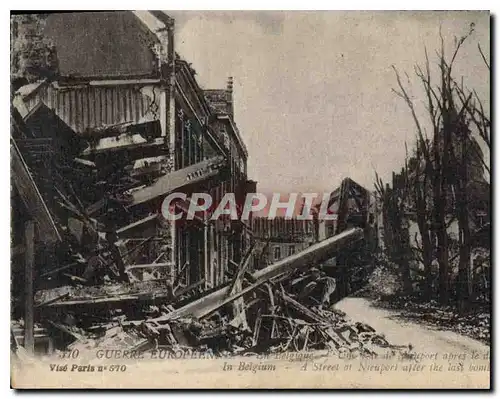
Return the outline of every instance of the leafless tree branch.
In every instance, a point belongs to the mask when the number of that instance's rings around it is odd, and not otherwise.
[[[478,44],[478,48],[484,62],[488,69],[489,70],[491,70],[490,67],[489,63],[488,63],[484,54],[479,43]]]

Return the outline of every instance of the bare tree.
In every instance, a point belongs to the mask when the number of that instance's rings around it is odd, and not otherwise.
[[[432,298],[432,288],[433,278],[432,265],[433,255],[432,234],[430,222],[428,215],[430,214],[429,210],[431,205],[431,199],[429,193],[430,184],[428,175],[425,171],[425,163],[422,159],[422,152],[420,144],[417,141],[416,155],[415,160],[414,175],[409,185],[413,187],[413,191],[416,213],[416,219],[421,238],[422,247],[420,251],[422,255],[421,259],[424,269],[424,275],[425,279],[424,286],[424,295],[429,298]]]
[[[455,82],[452,77],[453,64],[461,47],[465,41],[475,30],[472,24],[469,32],[458,40],[450,61],[446,59],[444,48],[444,40],[441,34],[441,48],[438,54],[440,72],[437,86],[432,79],[428,54],[425,51],[425,70],[416,65],[415,72],[424,90],[427,111],[432,128],[432,140],[427,140],[422,124],[417,115],[414,104],[402,82],[400,75],[393,65],[399,90],[392,90],[405,101],[411,112],[417,130],[417,157],[423,156],[425,179],[429,179],[432,189],[432,215],[426,215],[424,204],[425,198],[422,192],[416,192],[417,209],[432,220],[432,233],[436,235],[437,241],[435,249],[439,266],[439,301],[444,304],[448,303],[450,294],[449,277],[450,272],[448,227],[449,223],[449,209],[453,204],[448,202],[449,194],[452,190],[458,195],[456,199],[460,230],[460,258],[459,274],[460,298],[469,298],[464,287],[468,287],[468,266],[467,259],[470,259],[470,232],[468,232],[467,189],[467,159],[466,155],[469,131],[465,115],[470,106],[472,94],[460,96]],[[418,215],[420,219],[418,223],[422,241],[428,245],[429,229],[422,215]],[[463,143],[458,158],[456,143]],[[424,265],[428,262],[429,248],[427,250]],[[461,107],[455,102],[458,97],[461,101]],[[477,123],[484,131],[484,125]]]

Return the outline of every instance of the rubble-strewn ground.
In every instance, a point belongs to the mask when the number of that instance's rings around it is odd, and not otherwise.
[[[209,350],[217,356],[256,354],[269,354],[289,352],[324,350],[339,354],[348,353],[366,356],[375,356],[388,351],[401,354],[408,351],[408,345],[393,345],[368,324],[362,323],[331,306],[331,299],[335,293],[335,280],[315,268],[302,271],[294,271],[280,275],[242,298],[243,314],[231,300],[226,306],[222,303],[205,315],[194,317],[192,313],[176,313],[175,307],[183,307],[177,302],[164,298],[156,304],[138,302],[133,306],[134,312],[119,302],[114,309],[102,309],[99,316],[94,302],[100,298],[142,292],[166,291],[160,281],[131,284],[107,284],[96,287],[83,286],[65,287],[38,292],[36,298],[41,310],[52,316],[42,323],[54,338],[57,350],[68,350],[121,349],[146,351],[160,348],[173,352],[187,348],[200,352]],[[76,298],[91,299],[84,304],[72,302]],[[63,311],[57,311],[57,306],[66,306]],[[22,331],[21,322],[16,331]]]
[[[376,360],[365,359],[362,363],[359,357],[352,360],[342,360],[331,352],[318,350],[303,352],[280,352],[274,356],[238,355],[227,357],[204,359],[195,358],[169,359],[151,359],[120,361],[107,360],[107,364],[113,363],[126,364],[126,372],[101,374],[87,373],[68,374],[50,372],[49,364],[55,362],[54,358],[28,366],[17,367],[17,361],[13,363],[12,384],[17,387],[33,386],[33,376],[36,375],[37,387],[63,386],[77,388],[105,387],[142,388],[371,388],[485,388],[490,387],[489,359],[483,357],[489,353],[489,347],[469,338],[447,331],[440,331],[415,323],[394,318],[397,312],[373,307],[371,301],[361,298],[346,298],[335,305],[336,313],[344,312],[348,318],[370,325],[395,345],[404,345],[411,343],[414,357],[403,363],[400,358],[380,361],[387,365],[398,364],[398,371],[381,371],[367,367],[379,364]],[[443,361],[442,356],[462,356],[464,353],[468,358],[463,363],[465,368],[463,372],[448,369],[449,365],[458,364],[459,359]],[[102,363],[95,360],[95,352],[88,351],[89,356],[80,358],[81,364]],[[402,364],[426,366],[424,371],[403,371]],[[475,362],[476,367],[483,367],[482,371],[470,369],[472,353],[478,353],[482,358]],[[444,366],[443,371],[430,373],[429,368],[434,362]],[[436,352],[442,360],[436,361],[419,358]],[[350,363],[353,368],[349,371],[335,371],[334,367],[338,365],[343,368]],[[267,368],[257,369],[260,365]]]

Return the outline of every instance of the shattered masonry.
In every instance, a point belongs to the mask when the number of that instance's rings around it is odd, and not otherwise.
[[[186,193],[205,192],[220,200],[228,192],[235,193],[237,200],[256,190],[256,183],[247,179],[247,150],[233,116],[232,77],[223,90],[204,90],[197,84],[193,67],[174,52],[174,20],[160,12],[133,12],[50,14],[43,23],[43,32],[54,46],[58,57],[58,74],[17,88],[13,96],[11,116],[12,230],[12,343],[14,351],[43,352],[81,348],[120,349],[139,352],[164,350],[172,353],[185,347],[213,351],[216,355],[323,349],[375,353],[382,348],[396,349],[367,325],[354,322],[329,306],[350,290],[349,265],[365,270],[370,266],[366,256],[374,227],[369,222],[370,193],[347,178],[331,200],[338,204],[340,218],[330,230],[316,222],[298,250],[269,262],[263,256],[268,249],[270,237],[252,236],[253,222],[210,220],[208,212],[197,214],[194,221],[170,223],[160,216],[162,199],[176,189]],[[176,206],[184,210],[189,202],[177,202]],[[319,268],[330,261],[330,268]]]

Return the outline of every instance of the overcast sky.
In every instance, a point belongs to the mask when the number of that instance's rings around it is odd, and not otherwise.
[[[409,74],[412,91],[418,101],[420,95],[412,66],[423,61],[425,45],[433,62],[440,45],[439,30],[441,25],[448,55],[453,50],[455,36],[460,37],[468,31],[470,23],[474,23],[476,32],[466,43],[456,61],[456,76],[464,76],[464,82],[477,90],[489,107],[489,74],[476,47],[479,42],[489,60],[489,14],[478,12],[252,12],[167,12],[176,19],[176,50],[196,68],[198,82],[204,88],[224,88],[228,76],[234,76],[235,118],[249,151],[249,178],[257,180],[260,192],[329,192],[340,184],[341,179],[348,176],[369,189],[373,189],[374,169],[386,180],[404,164],[405,140],[411,146],[414,139],[414,125],[407,107],[391,90],[396,84],[392,65]]]

